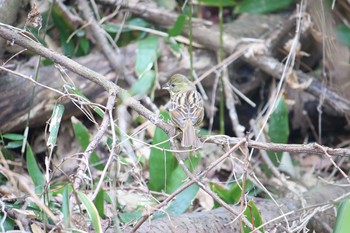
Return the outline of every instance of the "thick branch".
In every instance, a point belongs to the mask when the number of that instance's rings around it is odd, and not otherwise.
[[[119,96],[121,96],[126,103],[134,110],[138,113],[146,118],[166,132],[168,134],[174,133],[173,127],[168,124],[160,119],[156,114],[147,109],[136,100],[132,97],[128,97],[128,92],[107,79],[103,76],[93,71],[70,59],[63,55],[57,53],[51,50],[46,48],[38,43],[28,39],[28,37],[24,35],[24,32],[5,24],[0,24],[0,37],[1,37],[12,42],[30,50],[52,61],[65,67],[75,73],[82,76],[91,81],[103,87],[107,91],[116,90]]]
[[[248,147],[257,149],[261,150],[274,151],[282,151],[299,154],[301,153],[312,154],[324,155],[326,150],[329,155],[334,156],[341,156],[350,157],[350,150],[343,148],[332,148],[321,146],[317,143],[303,144],[285,144],[271,143],[261,142],[250,140],[246,142]],[[229,137],[224,135],[220,136],[218,135],[216,136],[212,136],[202,137],[205,142],[210,142],[212,143],[225,145],[230,144],[235,145],[243,139],[234,137]]]
[[[321,188],[316,188],[303,194],[304,205],[301,204],[301,201],[289,198],[282,198],[277,200],[279,206],[277,206],[270,200],[255,198],[254,202],[260,212],[265,225],[264,228],[265,232],[285,232],[286,223],[283,215],[279,214],[281,209],[287,218],[292,229],[298,227],[308,221],[308,227],[315,230],[315,232],[325,232],[324,225],[333,226],[335,218],[333,207],[334,203],[338,203],[349,195],[350,190],[349,187],[330,186],[328,185]],[[223,208],[219,208],[214,210],[181,215],[182,216],[172,216],[154,220],[146,223],[142,225],[138,232],[201,232],[240,233],[239,221],[232,222],[233,218],[229,211]],[[301,218],[307,215],[314,215],[318,218],[312,218],[309,222],[308,218]],[[239,212],[239,206],[233,206]]]

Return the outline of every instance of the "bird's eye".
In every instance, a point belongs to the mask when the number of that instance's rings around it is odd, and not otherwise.
[[[175,84],[171,84],[170,87],[173,88],[175,87]]]

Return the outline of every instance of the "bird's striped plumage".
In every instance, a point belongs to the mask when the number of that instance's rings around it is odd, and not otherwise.
[[[203,105],[203,101],[201,96],[196,90],[188,91],[174,95],[170,102],[169,110],[173,120],[180,128],[185,128],[185,121],[189,118],[193,126],[199,126],[203,119],[204,115]]]
[[[184,147],[199,147],[201,143],[196,135],[195,128],[199,126],[203,120],[204,114],[203,101],[201,95],[197,92],[195,87],[193,83],[188,80],[185,76],[181,75],[173,75],[165,88],[169,90],[171,99],[170,100],[169,113],[170,111],[171,118],[175,125],[183,131],[183,136],[181,145]]]

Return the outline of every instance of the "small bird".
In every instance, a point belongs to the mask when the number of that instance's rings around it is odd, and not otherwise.
[[[167,89],[170,94],[170,101],[169,110],[171,118],[175,125],[182,130],[183,134],[181,144],[182,147],[192,147],[196,148],[202,145],[196,134],[195,127],[198,127],[201,123],[203,119],[204,115],[203,101],[201,96],[199,92],[197,92],[195,85],[184,76],[180,74],[174,74],[170,79],[163,87],[163,89]]]

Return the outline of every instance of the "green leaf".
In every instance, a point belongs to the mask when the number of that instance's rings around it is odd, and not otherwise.
[[[259,211],[253,201],[252,200],[248,202],[246,210],[244,212],[245,217],[249,220],[255,228],[259,227],[263,224],[263,222],[260,214]],[[244,233],[248,233],[253,232],[251,231],[253,230],[246,226],[246,225],[243,221],[243,225]],[[260,230],[262,233],[264,232],[264,228],[260,228]]]
[[[230,204],[237,204],[240,200],[242,193],[241,186],[242,188],[242,181],[240,181],[238,185],[235,181],[231,188],[224,187],[215,183],[211,182],[210,183],[210,187],[225,203]],[[246,180],[245,192],[249,191],[253,188],[252,183],[248,180]],[[220,207],[220,204],[215,201],[214,202],[214,208],[216,208]]]
[[[149,189],[155,191],[161,191],[166,189],[166,183],[169,182],[171,174],[175,168],[176,164],[176,160],[172,153],[163,151],[156,148],[152,147],[150,152],[149,165],[150,180],[149,181]],[[152,141],[152,145],[157,145],[157,147],[166,149],[170,149],[170,144],[168,140],[168,137],[164,131],[157,127],[155,131],[154,136]],[[169,112],[161,112],[160,115],[166,120],[170,119]]]
[[[340,42],[349,47],[350,47],[350,28],[345,25],[340,25],[336,27],[336,35]]]
[[[175,169],[172,172],[170,178],[167,183],[167,187],[166,192],[170,194],[174,192],[180,187],[181,187],[184,181],[187,177],[187,174],[184,172],[182,167],[178,165],[177,165]],[[191,156],[185,161],[185,165],[190,169],[191,173],[198,164],[201,157],[199,153],[200,153],[199,151],[198,154],[195,156]]]
[[[151,88],[154,84],[155,79],[156,75],[154,71],[152,70],[145,72],[132,86],[130,90],[130,94],[133,95],[137,95],[141,96],[147,94]]]
[[[159,218],[167,215],[178,216],[184,213],[191,205],[197,194],[199,189],[198,185],[194,184],[187,188],[179,194],[176,197],[170,204],[166,209],[165,212],[159,212],[154,215],[153,219]]]
[[[54,9],[52,13],[52,18],[54,22],[54,24],[57,28],[59,33],[58,34],[61,44],[62,47],[65,55],[71,57],[74,55],[74,43],[71,39],[68,43],[67,41],[73,30],[70,25],[70,24],[65,18],[58,8],[54,7]]]
[[[83,53],[82,55],[87,55],[89,53],[90,49],[90,42],[87,38],[83,37],[84,38],[80,38],[79,42],[79,46],[81,49]]]
[[[42,194],[42,193],[44,189],[44,177],[39,167],[35,158],[35,156],[29,144],[27,144],[26,149],[26,163],[29,175],[30,175],[35,186],[35,193],[38,194]]]
[[[284,9],[291,5],[294,1],[295,0],[245,0],[238,4],[238,5],[235,9],[235,13],[247,13],[262,14],[269,13]]]
[[[204,3],[206,5],[211,6],[215,6],[217,7],[221,6],[225,7],[234,6],[237,4],[235,0],[199,0],[199,2]]]
[[[62,208],[61,208],[63,216],[63,222],[65,227],[68,228],[70,227],[70,215],[69,200],[69,196],[72,189],[72,186],[70,185],[66,185],[64,188],[63,194],[62,197]]]
[[[348,200],[344,200],[340,205],[337,211],[337,216],[336,221],[334,227],[334,233],[346,233],[350,232],[350,199],[346,199]]]
[[[4,219],[4,215],[1,211],[0,214],[0,223],[2,223],[1,227],[0,225],[0,230],[1,232],[5,232],[14,230],[15,223],[14,220],[13,220],[7,216],[7,217],[4,221],[3,217]]]
[[[49,130],[49,137],[47,142],[47,146],[51,148],[51,149],[56,145],[57,139],[58,134],[60,125],[64,111],[64,105],[60,104],[56,104],[58,105],[55,105],[52,113],[50,125]]]
[[[181,34],[183,30],[185,25],[186,25],[186,16],[184,14],[180,14],[182,15],[179,15],[175,23],[172,28],[169,28],[168,31],[169,36],[170,36],[174,37],[179,35]]]
[[[198,185],[193,184],[177,195],[175,201],[174,199],[166,209],[165,213],[161,212],[157,213],[154,217],[155,218],[163,217],[166,213],[170,215],[180,215],[186,211],[192,204],[193,201],[197,194],[199,189]],[[175,169],[171,174],[170,180],[168,181],[168,185],[166,191],[170,194],[174,192],[183,185],[187,176],[184,171],[182,167],[178,165]],[[198,156],[190,156],[185,162],[185,164],[189,169],[192,172],[198,164],[201,156],[197,155]]]
[[[93,202],[83,193],[79,191],[77,193],[80,200],[85,207],[88,213],[94,227],[94,232],[100,233],[104,232],[102,230],[100,216],[99,218],[99,214]]]
[[[138,46],[136,52],[136,56],[135,71],[138,77],[142,76],[145,72],[151,70],[152,67],[157,58],[158,42],[158,38],[154,36],[151,36],[147,38],[138,42]]]
[[[87,128],[77,119],[74,117],[72,117],[71,120],[73,126],[73,130],[76,138],[83,150],[86,150],[90,142],[90,135]],[[95,153],[97,152],[92,152],[89,160],[90,164],[93,165],[99,163],[100,161],[99,156]],[[105,167],[101,164],[100,164],[96,166],[96,169],[101,170],[105,169],[103,168]]]
[[[104,30],[110,33],[118,33],[121,29],[122,28],[122,32],[128,32],[136,30],[130,27],[128,27],[128,25],[132,26],[143,27],[145,28],[149,26],[149,23],[143,19],[139,18],[133,18],[127,22],[126,27],[120,27],[122,26],[110,23],[103,24],[103,26]]]
[[[285,101],[283,97],[281,97],[278,101],[275,111],[272,113],[270,118],[269,123],[268,135],[271,141],[271,142],[278,143],[287,143],[289,135],[288,112],[287,107]],[[274,152],[268,151],[269,156],[275,166],[278,166],[280,161],[281,161],[282,156],[282,152]]]
[[[210,187],[225,203],[230,204],[236,204],[239,202],[242,192],[239,186],[236,184],[230,189],[228,189],[212,182],[210,182]],[[214,204],[215,208],[216,208],[220,206],[218,203],[216,203]]]
[[[109,24],[104,25],[104,29],[111,34],[112,37],[116,37],[114,36],[121,31],[122,32],[117,42],[117,45],[121,47],[127,45],[132,42],[136,40],[139,40],[143,38],[147,35],[147,32],[143,31],[142,28],[148,28],[150,24],[146,21],[140,18],[132,18],[126,22],[126,24],[121,27],[120,25],[113,24],[107,23]]]
[[[128,223],[133,222],[141,218],[142,216],[142,211],[140,210],[136,210],[133,212],[124,212],[126,213],[119,212],[119,216],[120,218],[123,223]]]
[[[12,142],[8,142],[5,147],[5,148],[9,149],[13,149],[22,147],[23,143],[23,141],[10,141]]]
[[[104,190],[102,189],[101,188],[97,195],[95,199],[94,198],[94,203],[98,211],[100,217],[103,218],[104,218]]]
[[[3,137],[3,138],[15,141],[22,141],[24,138],[23,134],[19,134],[10,133],[2,135]]]

